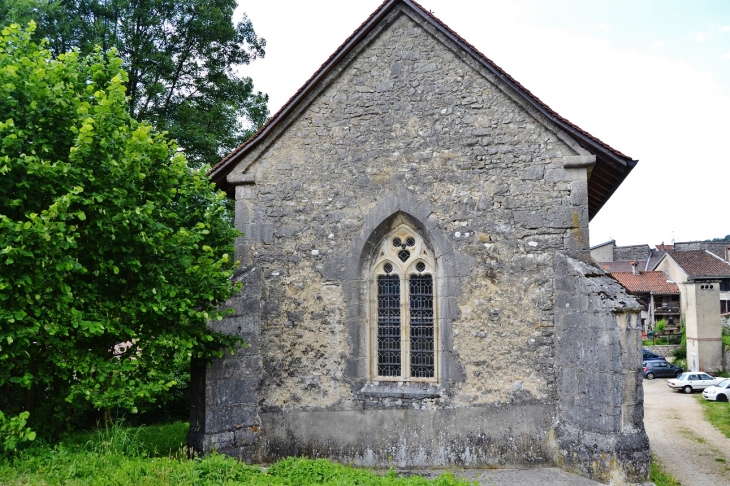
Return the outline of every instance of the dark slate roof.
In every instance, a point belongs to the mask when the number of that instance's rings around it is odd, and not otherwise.
[[[636,261],[638,270],[644,270],[647,262],[646,260],[640,261],[642,260],[622,260],[624,261],[604,262],[600,263],[601,267],[608,273],[619,272],[632,272],[633,270],[631,263]]]
[[[612,239],[603,243],[590,247],[590,250],[596,249],[610,244],[615,244],[615,240]]]
[[[444,35],[462,48],[483,66],[504,82],[547,118],[567,133],[582,147],[596,156],[596,163],[592,170],[588,185],[588,193],[589,218],[592,219],[615,191],[634,167],[637,161],[615,149],[561,116],[437,18],[413,0],[385,0],[383,4],[346,40],[281,109],[266,122],[250,139],[234,150],[209,171],[209,175],[219,188],[232,195],[234,187],[225,179],[231,170],[290,114],[296,107],[359,42],[389,13],[398,6],[406,6],[429,22]]]
[[[667,252],[666,250],[656,249],[657,250],[652,250],[651,254],[649,258],[645,267],[645,271],[651,271],[655,270],[657,266]]]
[[[668,252],[667,256],[673,259],[691,279],[706,277],[730,278],[730,264],[713,254],[705,250],[691,250],[689,251],[674,251]]]
[[[649,257],[650,249],[646,243],[642,245],[638,245],[615,247],[613,251],[615,261],[616,260],[645,260]]]
[[[610,272],[610,275],[613,277],[632,294],[645,294],[650,293],[662,295],[668,295],[679,294],[678,286],[674,283],[667,283],[668,278],[662,271],[653,271],[651,272],[640,272],[637,276],[631,272]]]

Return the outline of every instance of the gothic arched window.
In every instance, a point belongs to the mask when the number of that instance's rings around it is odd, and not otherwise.
[[[420,235],[408,225],[404,223],[398,226],[383,239],[378,248],[372,269],[373,285],[372,313],[371,344],[371,377],[380,380],[404,380],[435,381],[438,377],[438,350],[435,287],[435,259]]]

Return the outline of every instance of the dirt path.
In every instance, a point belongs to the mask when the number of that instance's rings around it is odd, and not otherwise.
[[[706,421],[701,405],[696,401],[697,392],[691,395],[676,392],[667,387],[666,379],[644,380],[645,417],[644,422],[653,454],[661,460],[665,469],[685,486],[730,485],[730,440]]]

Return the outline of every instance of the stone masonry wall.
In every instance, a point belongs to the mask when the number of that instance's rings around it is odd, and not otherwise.
[[[613,251],[613,261],[622,261],[635,260],[633,261],[648,260],[650,253],[650,249],[648,245],[634,245],[636,246],[619,247],[615,247]]]
[[[350,243],[360,236],[364,216],[391,194],[409,193],[432,210],[428,216],[457,252],[471,259],[461,278],[453,279],[453,339],[467,378],[453,398],[459,404],[501,402],[523,393],[541,400],[552,395],[552,336],[549,329],[552,318],[552,253],[566,247],[566,232],[584,222],[585,169],[564,169],[564,158],[576,153],[522,108],[404,14],[370,44],[260,158],[255,167],[257,196],[245,202],[252,222],[243,228],[250,236],[254,259],[264,270],[264,299],[262,338],[265,371],[263,399],[267,405],[281,407],[320,407],[340,403],[351,391],[341,375],[348,347],[344,323],[347,304],[341,279],[328,274],[335,261],[353,267]],[[274,226],[270,240],[254,241],[265,225]],[[512,379],[493,381],[490,373],[498,373]]]
[[[559,447],[558,461],[560,465],[602,482],[618,484],[642,482],[648,480],[651,457],[648,440],[643,424],[643,379],[641,373],[641,305],[615,281],[598,268],[588,255],[576,258],[558,255],[556,265],[556,302],[555,330],[559,337],[556,358],[559,404],[559,415],[556,437]]]
[[[558,419],[554,317],[556,257],[562,252],[571,253],[587,249],[587,168],[595,159],[529,107],[496,78],[418,16],[397,7],[321,84],[322,88],[301,103],[302,108],[232,172],[228,179],[237,183],[236,221],[246,236],[238,243],[238,256],[257,283],[245,287],[235,316],[218,325],[227,331],[245,333],[251,344],[243,357],[226,358],[209,369],[198,441],[232,454],[265,462],[286,455],[326,456],[365,465],[410,467],[447,465],[492,466],[558,463],[558,453],[553,428]],[[371,287],[369,263],[373,250],[399,217],[419,231],[435,256],[440,373],[439,384],[387,384],[370,381],[368,328]],[[231,360],[248,360],[257,377],[234,393],[224,391]],[[223,413],[238,417],[218,426],[216,417]]]

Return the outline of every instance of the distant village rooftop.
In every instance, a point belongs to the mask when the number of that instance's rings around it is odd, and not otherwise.
[[[619,281],[619,283],[632,293],[638,294],[649,293],[659,295],[669,295],[680,294],[679,289],[676,283],[668,281],[666,275],[660,271],[652,271],[650,272],[641,272],[637,275],[632,272],[612,272],[611,275]]]

